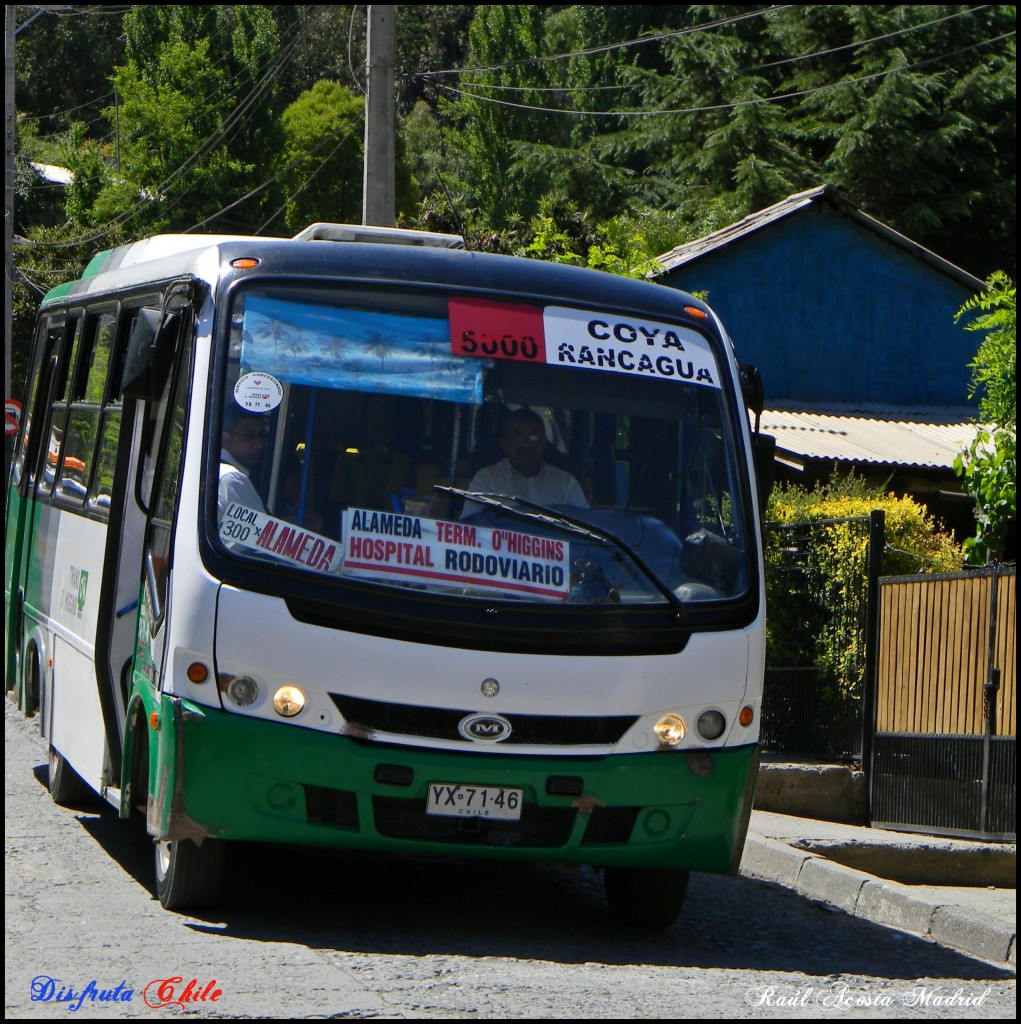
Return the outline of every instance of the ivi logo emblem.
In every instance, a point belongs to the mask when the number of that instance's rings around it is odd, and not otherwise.
[[[501,716],[490,714],[473,714],[467,716],[460,721],[458,728],[460,735],[467,740],[479,743],[496,743],[508,739],[512,732],[511,722]]]

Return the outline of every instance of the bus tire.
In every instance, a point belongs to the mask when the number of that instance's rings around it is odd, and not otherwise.
[[[157,895],[162,906],[168,910],[198,909],[215,903],[220,893],[224,860],[224,844],[209,838],[199,844],[189,840],[166,841],[157,840],[154,845]]]
[[[92,798],[92,791],[55,747],[51,743],[49,747],[48,766],[48,787],[52,800],[59,805],[77,805]]]
[[[33,641],[28,652],[26,677],[23,681],[23,691],[21,695],[21,707],[23,714],[27,717],[32,717],[40,708],[40,700],[42,684],[42,671],[40,661],[41,656],[38,648]]]
[[[608,866],[604,872],[604,886],[608,906],[613,917],[619,922],[636,927],[652,929],[664,929],[673,925],[682,908],[688,886],[689,874],[687,870],[659,868],[635,868]]]

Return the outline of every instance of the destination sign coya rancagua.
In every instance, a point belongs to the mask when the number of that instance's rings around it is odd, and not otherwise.
[[[637,318],[554,306],[543,307],[461,298],[449,300],[451,349],[454,354],[486,359],[502,359],[619,373],[646,378],[685,382],[716,389],[720,387],[716,361],[706,339],[690,328]]]

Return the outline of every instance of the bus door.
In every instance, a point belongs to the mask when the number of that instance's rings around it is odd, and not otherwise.
[[[38,464],[42,430],[50,397],[51,382],[55,375],[66,324],[65,317],[61,316],[41,320],[36,337],[24,411],[24,418],[12,464],[7,497],[5,551],[5,590],[7,622],[6,689],[16,691],[15,696],[23,712],[29,715],[38,708],[40,666],[26,667],[25,644],[29,634],[25,614],[29,573],[33,571],[31,555],[38,511],[34,498],[34,485]]]
[[[110,517],[96,654],[96,669],[110,753],[107,782],[116,786],[120,780],[122,745],[136,644],[148,643],[147,625],[154,620],[145,610],[157,607],[161,624],[165,619],[166,582],[169,574],[169,548],[172,520],[166,513],[166,494],[176,492],[184,414],[175,397],[188,389],[178,385],[191,346],[181,340],[188,337],[193,323],[189,286],[174,286],[160,310],[138,310],[139,319],[150,319],[150,326],[135,324],[131,334],[136,338],[150,332],[163,333],[162,356],[168,364],[141,384],[126,381],[123,417],[119,427],[121,436],[111,497]],[[145,398],[138,389],[157,390],[161,393]],[[125,370],[125,379],[132,373],[129,365]]]

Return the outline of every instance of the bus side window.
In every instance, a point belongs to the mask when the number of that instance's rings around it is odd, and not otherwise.
[[[40,449],[35,477],[37,495],[43,498],[51,497],[62,450],[67,419],[71,376],[83,333],[83,320],[80,312],[71,317],[60,332],[59,337],[55,337],[51,360],[49,386],[45,394],[40,393],[40,408],[44,400],[48,408],[40,423],[42,432],[36,442]]]
[[[88,321],[86,344],[82,346],[77,365],[71,377],[70,405],[62,459],[55,495],[78,506],[82,505],[90,483],[99,431],[102,405],[106,393],[107,373],[116,335],[117,319],[113,312],[108,312]]]
[[[89,489],[89,507],[105,511],[109,509],[112,496],[113,481],[121,426],[121,407],[117,405],[104,410],[100,431],[99,445],[96,457],[96,466]]]
[[[34,434],[31,427],[34,421],[46,421],[45,407],[54,367],[54,356],[64,332],[64,320],[55,323],[49,320],[42,320],[39,325],[33,353],[33,360],[26,390],[26,400],[24,408],[24,420],[12,466],[12,485],[19,486],[24,478],[30,486],[34,477],[33,468],[36,464],[37,442],[33,445]]]
[[[170,429],[165,439],[166,449],[163,456],[150,526],[150,540],[148,553],[149,567],[149,581],[152,592],[152,604],[154,611],[153,632],[160,625],[165,609],[170,566],[171,545],[176,507],[181,459],[183,453],[185,417],[184,399],[186,389],[179,388],[176,402],[171,410],[171,422]]]

